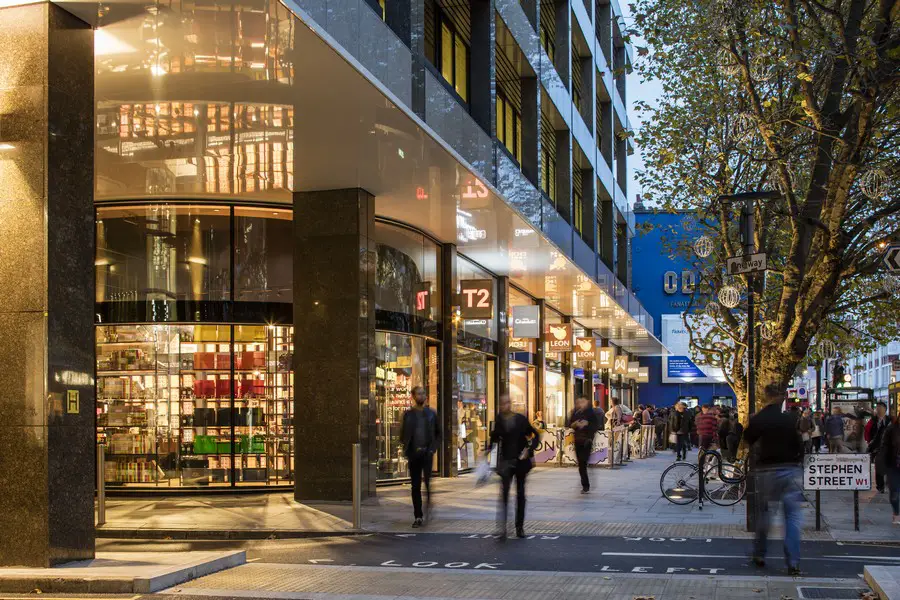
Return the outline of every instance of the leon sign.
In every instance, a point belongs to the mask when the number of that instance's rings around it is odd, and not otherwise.
[[[557,325],[549,324],[545,338],[550,352],[568,352],[572,351],[572,326],[569,322]]]
[[[459,301],[462,319],[490,319],[493,315],[493,280],[487,279],[480,279],[478,280],[466,280],[460,282],[460,288]]]
[[[831,454],[827,455],[811,454],[804,457],[803,481],[805,490],[846,490],[855,491],[871,489],[871,467],[869,454]]]
[[[575,339],[575,351],[576,359],[584,361],[591,361],[595,360],[596,342],[594,337],[580,337]]]

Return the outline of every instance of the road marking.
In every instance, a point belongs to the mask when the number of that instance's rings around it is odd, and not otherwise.
[[[331,559],[310,559],[307,561],[313,564],[318,564],[326,562],[335,562]]]
[[[417,535],[413,533],[408,533],[406,534],[395,534],[395,537],[399,537],[403,538],[414,537]]]
[[[619,552],[603,552],[601,556],[622,556],[635,557],[688,558],[706,558],[710,559],[723,558],[729,558],[748,559],[748,556],[744,555],[711,555],[691,554],[669,553],[641,553]]]
[[[893,561],[900,561],[900,556],[892,557],[871,556],[863,555],[827,555],[822,558],[836,559],[857,560]]]

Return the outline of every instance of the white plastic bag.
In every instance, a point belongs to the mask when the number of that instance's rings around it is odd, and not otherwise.
[[[492,468],[489,460],[485,459],[478,463],[475,470],[476,480],[476,486],[482,486],[489,482],[492,474]]]

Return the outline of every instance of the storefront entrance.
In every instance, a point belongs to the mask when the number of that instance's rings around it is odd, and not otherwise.
[[[511,361],[509,371],[509,379],[510,397],[513,411],[527,415],[531,421],[535,416],[535,368],[531,365],[519,362]]]
[[[496,358],[480,352],[460,347],[457,359],[457,378],[459,389],[459,398],[457,407],[458,421],[457,469],[461,471],[474,468],[478,456],[484,452],[488,443],[492,424],[496,411]]]

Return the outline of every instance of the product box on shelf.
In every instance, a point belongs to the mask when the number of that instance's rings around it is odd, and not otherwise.
[[[193,391],[195,398],[216,398],[216,380],[207,380],[199,379],[194,381]]]
[[[197,435],[194,439],[193,448],[193,453],[197,455],[206,454],[216,454],[216,440],[214,436]]]
[[[212,370],[216,368],[216,354],[209,352],[196,352],[193,356],[193,365],[195,370]]]
[[[232,356],[230,352],[217,352],[215,355],[215,359],[216,369],[222,370],[226,370],[231,368],[231,356]]]
[[[220,398],[226,398],[230,397],[231,393],[231,380],[227,379],[219,379],[215,381],[216,396]]]
[[[264,368],[266,365],[266,353],[263,351],[247,351],[239,353],[235,358],[239,363],[238,369],[249,369]]]

